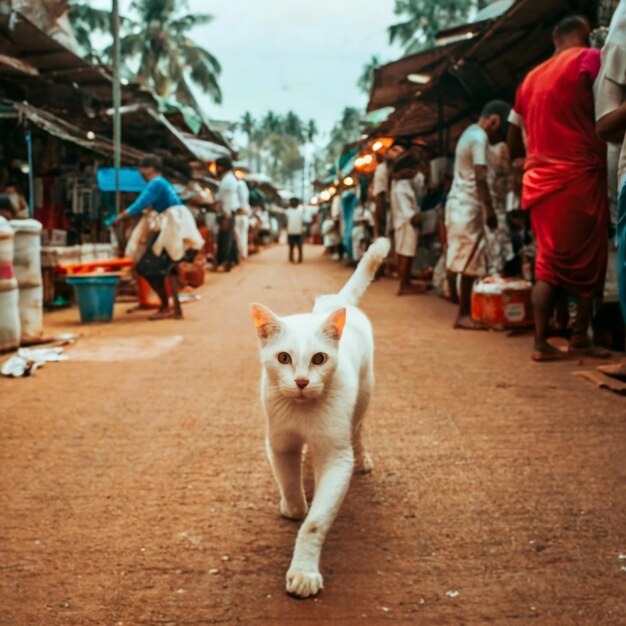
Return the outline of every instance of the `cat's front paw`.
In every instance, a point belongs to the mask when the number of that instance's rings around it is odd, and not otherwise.
[[[317,570],[313,571],[297,569],[290,569],[286,576],[286,591],[291,595],[301,598],[307,598],[316,595],[323,587],[323,579],[321,574]]]
[[[357,471],[362,474],[367,474],[372,472],[374,468],[374,464],[372,459],[368,452],[364,452],[358,460],[357,467]]]
[[[308,507],[305,501],[299,504],[289,503],[286,499],[282,498],[280,505],[280,511],[283,516],[289,519],[294,520],[303,520],[306,516],[308,511]]]

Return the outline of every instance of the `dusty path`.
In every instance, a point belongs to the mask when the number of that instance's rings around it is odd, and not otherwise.
[[[573,364],[534,365],[528,358],[529,339],[451,331],[452,307],[434,296],[397,299],[388,280],[373,285],[364,302],[376,330],[378,390],[369,415],[369,437],[377,469],[370,477],[357,477],[328,541],[322,563],[327,588],[317,600],[297,601],[284,595],[283,582],[297,526],[280,518],[275,487],[263,452],[263,429],[257,396],[259,365],[247,304],[259,300],[286,314],[310,306],[314,294],[337,289],[349,273],[309,247],[304,266],[287,266],[283,247],[251,259],[246,268],[225,276],[210,276],[202,302],[188,306],[186,322],[147,323],[143,314],[125,315],[121,305],[115,325],[88,328],[69,363],[47,366],[34,379],[0,380],[0,622],[1,626],[255,624],[271,626],[318,624],[480,625],[615,626],[626,623],[626,529],[626,401],[572,377]],[[50,317],[50,330],[66,328],[75,311]]]

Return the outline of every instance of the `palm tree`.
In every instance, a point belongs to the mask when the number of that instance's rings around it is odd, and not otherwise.
[[[409,55],[431,46],[436,42],[436,36],[439,31],[461,22],[468,17],[471,8],[479,8],[489,3],[488,0],[439,0],[435,2],[431,0],[395,0],[394,14],[405,19],[401,22],[394,24],[388,28],[390,43],[398,41],[405,46],[405,54]]]
[[[293,111],[289,111],[283,121],[283,128],[286,135],[293,137],[299,141],[304,142],[304,135],[303,124],[299,117]]]
[[[261,122],[261,127],[266,135],[272,134],[273,133],[277,134],[281,132],[283,123],[280,116],[269,110],[264,117]]]
[[[171,0],[133,0],[129,9],[138,17],[134,19],[125,18],[122,22],[122,31],[120,43],[122,59],[126,66],[137,64],[135,79],[151,88],[160,96],[166,98],[173,96],[180,102],[200,110],[192,91],[190,82],[199,87],[217,103],[221,102],[222,96],[218,81],[221,70],[219,62],[213,55],[189,38],[188,33],[195,27],[210,23],[214,17],[207,14],[196,15],[188,13],[186,2]],[[70,16],[84,45],[91,47],[88,37],[88,30],[100,30],[110,32],[110,13],[96,10],[83,3],[72,2],[70,6]],[[103,52],[107,60],[111,60],[112,50],[111,46]]]
[[[382,63],[380,59],[377,55],[373,55],[370,59],[364,66],[361,74],[357,82],[357,87],[368,96],[370,93],[375,71]]]
[[[251,168],[252,166],[252,161],[256,146],[254,141],[257,129],[257,124],[250,112],[245,112],[238,125],[239,129],[247,136],[247,142],[246,153],[248,157],[248,162]]]
[[[361,113],[358,108],[350,107],[346,107],[343,111],[340,119],[331,130],[330,139],[326,149],[329,160],[334,161],[341,152],[345,145],[352,143],[358,140],[362,134],[361,121]]]
[[[317,125],[315,120],[311,119],[307,123],[305,131],[306,135],[306,138],[309,143],[313,143],[319,132]]]

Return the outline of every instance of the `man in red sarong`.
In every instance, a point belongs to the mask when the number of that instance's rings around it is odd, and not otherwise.
[[[607,263],[609,218],[607,196],[606,148],[596,135],[594,117],[593,83],[600,66],[600,51],[588,48],[590,29],[588,22],[582,17],[567,17],[554,28],[555,55],[529,73],[518,90],[515,106],[510,118],[508,141],[512,159],[523,154],[525,140],[527,156],[523,181],[522,208],[529,210],[537,247],[533,301],[535,320],[535,342],[533,359],[540,361],[556,360],[564,354],[547,342],[548,326],[559,293],[563,291],[578,296],[578,307],[569,350],[592,350],[588,334],[594,295],[602,289]]]

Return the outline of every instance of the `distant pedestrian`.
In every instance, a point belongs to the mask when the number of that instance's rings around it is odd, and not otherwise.
[[[239,258],[243,260],[248,257],[248,245],[250,218],[251,209],[250,202],[250,193],[247,183],[242,179],[238,179],[239,206],[236,212],[234,230]]]
[[[398,261],[399,286],[398,295],[420,294],[426,292],[426,285],[412,282],[411,277],[411,271],[418,244],[418,231],[420,223],[420,209],[412,182],[418,171],[419,163],[412,154],[408,153],[397,159],[394,163],[391,175],[392,179],[390,196],[392,225],[394,233],[394,246]]]
[[[220,215],[219,220],[218,246],[216,270],[223,266],[226,272],[231,270],[236,255],[236,247],[234,239],[235,214],[240,205],[239,182],[233,171],[233,165],[231,159],[224,157],[220,157],[215,161],[217,176],[221,179],[217,195],[217,210]]]
[[[289,262],[294,263],[294,252],[297,247],[298,253],[298,263],[302,263],[303,259],[303,244],[304,222],[304,210],[299,199],[294,197],[289,202],[290,207],[286,210],[287,224],[287,230],[289,249]]]

